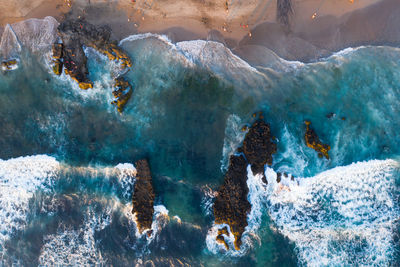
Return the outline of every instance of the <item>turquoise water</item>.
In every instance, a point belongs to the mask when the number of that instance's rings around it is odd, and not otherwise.
[[[118,67],[88,48],[90,77],[95,83],[94,89],[82,91],[63,74],[60,78],[52,75],[44,57],[24,51],[20,56],[21,64],[18,70],[0,74],[0,143],[1,217],[0,254],[5,265],[16,263],[25,265],[74,264],[134,265],[153,261],[158,267],[183,262],[195,266],[236,266],[250,265],[264,266],[327,265],[399,265],[399,239],[400,195],[399,191],[400,119],[400,49],[388,47],[363,47],[343,51],[319,62],[307,64],[278,61],[279,68],[254,68],[234,56],[221,45],[199,41],[186,42],[175,45],[155,36],[124,41],[121,45],[135,61],[132,70],[124,75],[135,86],[133,95],[122,116],[111,105],[111,84]],[[225,253],[212,241],[213,218],[211,214],[212,193],[222,182],[228,156],[241,144],[244,136],[241,127],[252,122],[251,113],[262,110],[278,141],[278,151],[271,169],[267,168],[268,188],[264,188],[255,177],[249,176],[250,200],[252,209],[242,251]],[[150,241],[136,234],[129,207],[134,178],[127,169],[113,168],[120,163],[132,163],[143,157],[149,158],[157,199],[156,232]],[[323,142],[331,146],[331,160],[319,159],[316,152],[306,147],[303,138],[305,129],[304,120],[309,120]],[[279,189],[273,181],[277,171],[292,174],[296,182],[287,181],[287,189]],[[324,244],[327,250],[317,250],[314,244]]]

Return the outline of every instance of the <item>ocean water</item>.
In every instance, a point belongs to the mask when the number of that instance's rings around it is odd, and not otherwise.
[[[290,62],[277,58],[270,68],[249,65],[218,42],[190,41],[173,44],[164,36],[147,34],[131,36],[120,43],[133,59],[133,68],[123,75],[134,85],[134,93],[121,116],[110,103],[113,78],[121,71],[119,66],[90,48],[85,49],[91,78],[95,85],[93,89],[82,91],[64,74],[60,77],[53,75],[49,63],[50,54],[48,47],[36,52],[23,45],[18,55],[20,62],[18,70],[0,73],[0,257],[3,265],[125,265],[168,266],[184,264],[195,266],[377,266],[400,265],[400,119],[400,49],[389,47],[363,47],[347,49],[314,63]],[[248,172],[249,200],[252,205],[241,251],[227,251],[215,242],[216,228],[213,221],[212,204],[215,191],[222,182],[229,156],[240,146],[245,134],[241,128],[252,123],[252,113],[262,111],[279,143],[272,167],[266,167],[267,186],[263,184],[260,177]],[[149,238],[138,234],[131,213],[131,196],[134,183],[134,162],[144,157],[150,161],[156,195],[153,235]],[[331,145],[330,160],[322,159],[304,143],[304,120],[309,120],[323,142]],[[288,173],[280,185],[276,183],[276,172]]]

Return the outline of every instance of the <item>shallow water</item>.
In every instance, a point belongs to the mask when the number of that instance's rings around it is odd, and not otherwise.
[[[121,116],[110,103],[112,78],[118,73],[118,66],[89,48],[85,50],[89,58],[88,66],[95,84],[93,90],[81,91],[67,76],[55,77],[46,63],[48,54],[33,54],[25,50],[20,54],[21,64],[18,70],[0,74],[0,138],[1,224],[0,254],[4,264],[15,263],[27,265],[66,264],[102,264],[124,265],[143,264],[150,260],[159,266],[183,263],[207,266],[257,265],[262,266],[327,265],[395,265],[400,262],[398,242],[399,238],[400,197],[399,188],[400,122],[397,117],[400,111],[400,49],[388,47],[364,47],[346,50],[319,62],[307,64],[279,60],[273,64],[276,68],[253,68],[218,43],[199,41],[182,42],[174,45],[161,36],[135,36],[121,44],[134,60],[133,69],[124,75],[134,86],[134,95]],[[241,143],[244,137],[241,127],[252,122],[251,113],[262,110],[278,141],[278,152],[274,157],[274,164],[265,170],[270,185],[264,186],[259,178],[249,174],[249,197],[252,207],[241,252],[226,252],[213,239],[212,194],[208,188],[216,190],[222,181],[228,158]],[[129,170],[134,166],[117,164],[134,162],[143,157],[148,158],[151,166],[158,205],[153,227],[157,229],[149,240],[137,234],[130,212],[130,201],[134,179]],[[306,147],[303,138],[307,118],[322,140],[331,146],[330,160],[319,159],[315,151]],[[280,189],[273,181],[278,171],[305,178],[288,179],[286,188]]]

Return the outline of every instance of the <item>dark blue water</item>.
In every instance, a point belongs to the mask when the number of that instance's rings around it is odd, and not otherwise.
[[[134,93],[123,114],[119,114],[110,103],[112,99],[111,88],[113,77],[118,73],[118,66],[88,48],[90,77],[95,83],[94,89],[82,91],[63,74],[60,78],[53,75],[46,63],[46,57],[26,51],[20,54],[20,65],[17,70],[0,74],[0,195],[0,214],[2,218],[0,238],[0,254],[5,265],[12,263],[27,265],[50,264],[102,264],[114,266],[153,263],[157,266],[185,263],[196,266],[257,265],[261,266],[328,265],[395,265],[399,263],[399,206],[400,105],[400,49],[386,47],[365,47],[344,51],[319,62],[308,64],[279,61],[280,69],[252,68],[221,45],[199,41],[187,42],[173,45],[158,37],[134,38],[121,44],[134,60],[134,66],[125,76],[134,86]],[[228,156],[240,145],[244,136],[241,127],[252,122],[251,113],[262,110],[279,142],[272,169],[267,169],[268,189],[257,178],[249,175],[250,200],[252,208],[242,250],[238,252],[226,252],[213,240],[212,193],[222,182]],[[119,163],[132,163],[143,157],[149,158],[157,198],[153,237],[138,236],[131,214],[130,201],[134,179],[130,165],[114,169]],[[306,147],[304,140],[304,120],[309,120],[323,142],[331,145],[330,160],[320,159],[315,151]],[[288,178],[283,189],[273,182],[277,171],[286,172],[298,178],[293,182]]]

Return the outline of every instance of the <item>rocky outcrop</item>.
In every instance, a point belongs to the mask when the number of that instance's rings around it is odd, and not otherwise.
[[[17,68],[18,61],[16,59],[12,59],[10,60],[2,61],[1,64],[1,69],[5,71],[13,70],[13,69]]]
[[[251,166],[252,171],[254,175],[259,174],[264,174],[264,164],[272,165],[272,154],[276,153],[277,149],[277,145],[273,141],[273,136],[271,135],[270,126],[262,120],[262,115],[260,119],[256,120],[250,128],[248,132],[245,137],[242,150],[247,160]]]
[[[110,40],[111,33],[109,28],[105,27],[97,27],[83,20],[65,20],[58,26],[58,34],[62,40],[62,44],[53,44],[53,57],[55,60],[54,72],[59,75],[63,66],[66,74],[76,81],[81,89],[88,89],[93,87],[93,82],[88,78],[89,72],[87,66],[87,58],[82,47],[84,46],[93,48],[107,56],[111,60],[115,60],[120,61],[123,68],[127,68],[132,66],[130,58],[115,43]],[[132,88],[130,85],[130,89],[115,101],[118,111],[121,112],[132,94]],[[118,82],[116,79],[116,85]]]
[[[324,155],[326,159],[329,159],[329,156],[328,151],[330,150],[330,146],[322,143],[317,135],[314,130],[310,127],[311,123],[310,121],[305,121],[306,127],[305,137],[306,145],[311,148],[318,152],[318,155],[321,159]]]
[[[116,78],[115,81],[113,95],[115,99],[115,100],[110,103],[114,105],[115,105],[121,114],[126,104],[130,98],[132,94],[133,90],[131,84],[123,78]]]
[[[218,234],[216,238],[216,241],[219,243],[224,244],[224,245],[227,251],[228,249],[229,251],[229,246],[225,240],[224,236],[223,235],[229,236],[227,235],[229,235],[227,227],[225,227],[223,228],[218,230]]]
[[[225,175],[224,182],[218,191],[218,194],[215,200],[214,207],[215,224],[228,224],[235,239],[235,249],[240,250],[241,242],[242,244],[241,238],[245,228],[247,225],[247,214],[251,211],[251,206],[247,199],[247,197],[249,190],[247,184],[247,167],[248,163],[243,155],[236,156],[232,154],[227,172]],[[217,237],[218,242],[218,236],[222,236],[220,233]]]
[[[61,75],[63,66],[62,58],[63,56],[63,44],[59,43],[55,43],[52,47],[53,59],[53,64],[54,62],[53,68],[53,72],[57,75]]]
[[[251,209],[251,206],[247,198],[249,190],[247,184],[247,167],[250,163],[253,174],[264,174],[264,164],[272,164],[272,154],[276,152],[276,144],[272,142],[272,137],[269,125],[264,122],[261,115],[260,119],[256,120],[250,128],[243,143],[243,147],[239,148],[237,152],[244,152],[240,155],[231,155],[228,169],[225,175],[223,184],[220,187],[213,207],[216,224],[228,224],[235,240],[234,245],[236,250],[239,250],[242,243],[241,238],[247,224],[247,216]],[[217,242],[224,244],[227,249],[230,249],[223,235],[229,235],[226,227],[218,229],[218,234],[216,238]]]
[[[155,195],[153,191],[152,180],[150,169],[147,160],[142,159],[136,162],[135,165],[137,171],[135,184],[134,185],[134,191],[132,199],[133,206],[132,213],[135,214],[136,218],[137,227],[140,234],[147,230],[151,230],[152,223],[154,211],[154,203]],[[148,231],[146,234],[151,235],[151,231]]]

